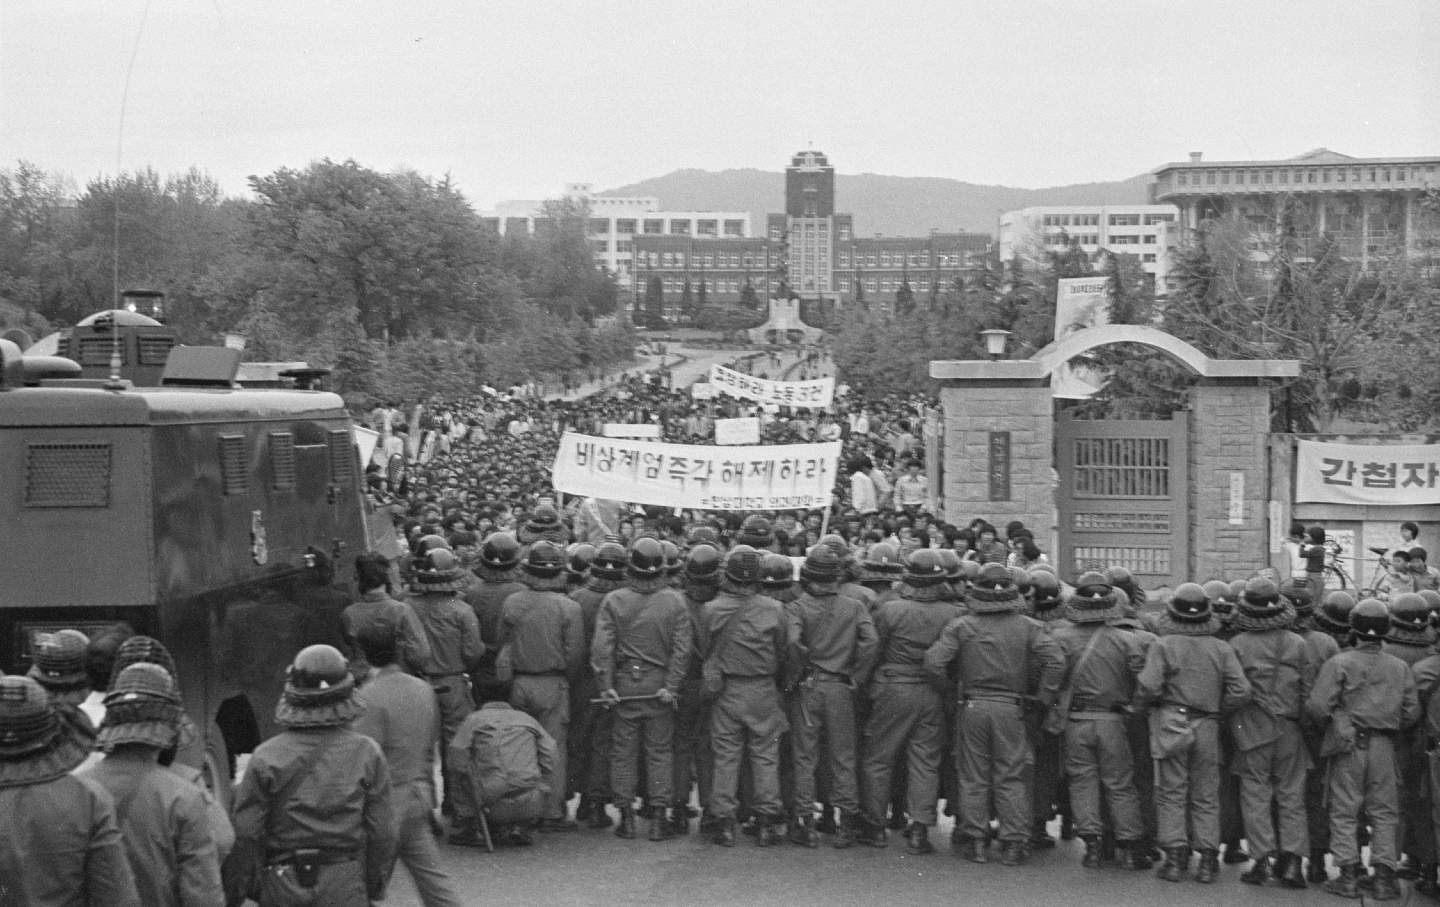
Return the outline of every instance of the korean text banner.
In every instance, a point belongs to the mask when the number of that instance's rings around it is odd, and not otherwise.
[[[671,507],[720,510],[807,509],[828,506],[837,476],[841,442],[766,446],[704,446],[603,438],[568,432],[562,436],[552,472],[555,490],[571,494]]]
[[[753,377],[718,365],[711,365],[709,382],[717,392],[723,392],[735,397],[753,400],[768,404],[813,408],[827,407],[832,403],[834,394],[834,377],[805,381],[778,381]]]
[[[1296,461],[1296,502],[1319,502],[1376,505],[1411,505],[1440,503],[1440,444],[1358,445],[1300,440]]]

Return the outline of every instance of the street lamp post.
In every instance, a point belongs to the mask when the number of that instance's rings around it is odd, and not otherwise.
[[[1004,357],[1009,338],[1013,334],[1009,330],[994,328],[979,331],[984,341],[987,354],[991,360],[998,360]]]

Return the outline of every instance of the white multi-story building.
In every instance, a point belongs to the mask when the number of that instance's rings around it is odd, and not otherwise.
[[[747,212],[661,211],[658,199],[653,197],[625,197],[597,195],[589,183],[572,183],[565,186],[562,198],[585,203],[589,212],[587,235],[596,262],[612,272],[623,289],[631,289],[633,282],[634,238],[638,235],[656,235],[704,238],[751,238],[751,215]],[[501,235],[520,233],[534,236],[538,222],[544,222],[543,200],[512,200],[498,203],[493,211],[480,212],[481,220]]]
[[[999,249],[1002,261],[1009,261],[1016,256],[1037,258],[1044,252],[1061,250],[1067,242],[1078,242],[1082,249],[1096,260],[1105,251],[1138,256],[1143,269],[1155,279],[1157,291],[1164,292],[1166,276],[1171,268],[1170,258],[1178,241],[1178,210],[1173,204],[1155,205],[1037,206],[1007,212],[1000,217]]]

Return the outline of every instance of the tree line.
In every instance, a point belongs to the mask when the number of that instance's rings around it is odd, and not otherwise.
[[[335,370],[334,385],[353,402],[419,399],[433,393],[471,393],[482,384],[504,387],[539,378],[582,377],[632,360],[635,341],[632,327],[617,315],[617,288],[613,277],[595,265],[586,237],[587,210],[573,199],[545,203],[534,236],[501,236],[486,227],[454,184],[405,170],[389,173],[326,158],[301,169],[284,168],[249,179],[251,198],[227,198],[213,179],[199,170],[163,177],[149,169],[91,180],[82,189],[28,161],[0,170],[0,327],[23,327],[36,336],[117,304],[117,290],[144,287],[166,292],[165,318],[185,343],[214,343],[225,332],[246,336],[248,359],[303,360]]]
[[[1205,219],[1176,249],[1168,278],[1158,289],[1148,279],[1136,256],[1103,252],[1093,258],[1073,240],[1058,248],[1046,247],[1003,263],[995,259],[919,299],[906,285],[889,300],[860,299],[841,314],[835,340],[836,362],[847,381],[877,394],[938,390],[928,373],[930,360],[986,358],[979,332],[989,327],[1011,330],[1011,356],[1027,356],[1053,340],[1057,281],[1066,277],[1104,277],[1110,323],[1153,324],[1218,358],[1299,360],[1302,374],[1279,387],[1272,428],[1280,432],[1440,431],[1440,373],[1431,358],[1440,346],[1440,194],[1432,191],[1417,204],[1412,235],[1359,250],[1314,227],[1307,206],[1282,198],[1262,222],[1230,215]],[[1085,415],[1140,418],[1165,417],[1184,406],[1193,377],[1170,356],[1145,346],[1118,345],[1098,350],[1084,362],[1109,376],[1102,391],[1075,406]]]

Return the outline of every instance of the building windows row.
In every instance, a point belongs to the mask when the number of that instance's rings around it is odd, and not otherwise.
[[[1383,167],[1329,167],[1224,169],[1175,173],[1176,186],[1253,185],[1302,185],[1344,183],[1380,183],[1403,182],[1420,176],[1420,168]],[[1426,174],[1433,174],[1436,168],[1433,164],[1425,167]]]
[[[1096,213],[1089,214],[1052,214],[1043,216],[1043,225],[1064,227],[1073,226],[1098,226],[1100,214]]]
[[[1113,214],[1109,215],[1108,222],[1110,226],[1136,226],[1140,225],[1140,216],[1137,212],[1132,214]]]
[[[1156,225],[1162,223],[1172,223],[1176,220],[1174,213],[1146,213],[1143,220],[1144,225]]]

